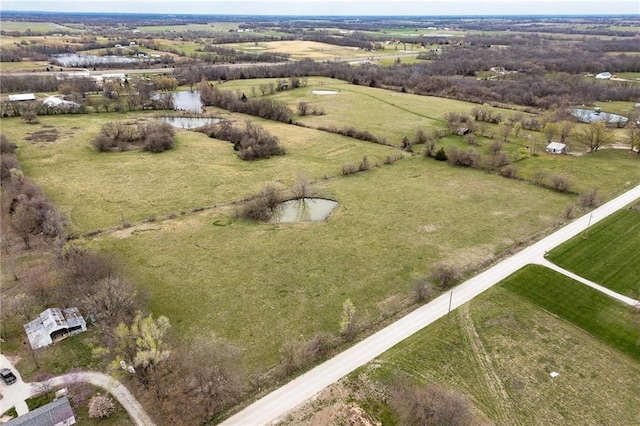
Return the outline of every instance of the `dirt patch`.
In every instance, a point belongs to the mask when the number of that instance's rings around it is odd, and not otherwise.
[[[437,226],[433,224],[429,224],[429,225],[420,226],[419,231],[427,233],[431,233],[436,231],[438,228]]]
[[[299,407],[293,412],[288,415],[279,425],[294,425],[309,426],[332,425],[367,426],[379,426],[382,424],[376,421],[354,402],[346,402],[354,397],[341,380],[335,384],[327,388],[318,394],[314,399]]]
[[[33,132],[24,138],[29,141],[36,143],[45,142],[54,142],[58,139],[59,135],[57,129],[46,128],[46,129],[41,130]]]
[[[123,239],[128,238],[138,233],[158,230],[162,229],[160,225],[148,223],[144,223],[144,224],[133,226],[113,232],[112,236],[116,238]]]

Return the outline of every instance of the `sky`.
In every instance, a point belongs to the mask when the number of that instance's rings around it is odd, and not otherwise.
[[[640,0],[450,0],[403,0],[399,1],[381,0],[299,0],[295,1],[269,0],[181,0],[100,0],[0,0],[0,10],[25,11],[69,12],[160,13],[193,14],[280,15],[531,15],[640,14]]]

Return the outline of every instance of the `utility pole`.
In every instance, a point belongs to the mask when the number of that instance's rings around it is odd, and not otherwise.
[[[449,306],[447,316],[448,318],[451,311],[452,301],[453,290],[451,290],[450,295]]]
[[[584,239],[586,239],[588,238],[588,234],[591,221],[592,221],[593,213],[591,213],[589,217],[588,223],[587,227],[585,231]]]

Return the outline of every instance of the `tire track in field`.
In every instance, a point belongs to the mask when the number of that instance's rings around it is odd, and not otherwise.
[[[511,415],[513,408],[509,400],[509,396],[501,379],[494,369],[493,364],[479,337],[469,310],[469,304],[467,303],[460,307],[459,314],[462,327],[465,333],[466,340],[473,351],[473,355],[476,365],[484,376],[487,386],[490,391],[492,398],[495,402],[496,416],[499,424],[510,425],[517,424],[517,420]]]

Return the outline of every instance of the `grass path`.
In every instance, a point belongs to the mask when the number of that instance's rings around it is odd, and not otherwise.
[[[474,368],[478,377],[483,376],[491,395],[490,396],[494,403],[493,405],[496,410],[494,419],[498,420],[500,424],[517,424],[517,419],[513,416],[514,408],[510,402],[510,398],[502,380],[496,370],[490,355],[485,349],[470,313],[469,304],[467,303],[461,307],[459,311],[460,323],[463,330],[464,337],[473,353],[474,364]]]

